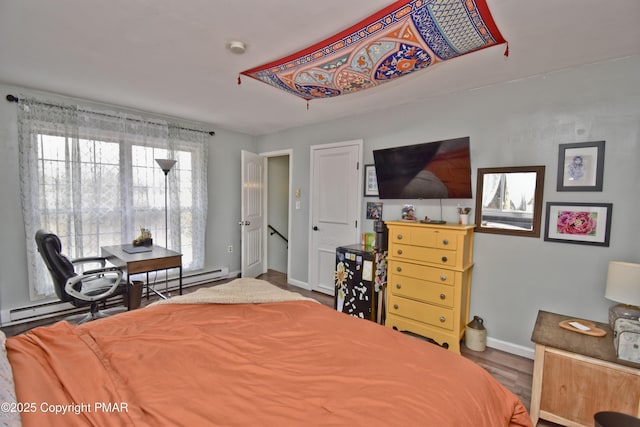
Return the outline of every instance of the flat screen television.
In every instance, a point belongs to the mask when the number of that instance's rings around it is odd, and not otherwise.
[[[444,199],[457,198],[468,199],[472,198],[470,156],[470,137],[463,137],[454,139],[377,150],[373,151],[374,160],[380,199]]]

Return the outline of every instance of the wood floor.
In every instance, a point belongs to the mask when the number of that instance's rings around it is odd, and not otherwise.
[[[462,355],[485,369],[502,384],[519,397],[528,411],[531,399],[531,390],[533,366],[533,361],[529,359],[490,348],[482,352],[473,351],[462,345],[461,350]],[[314,299],[327,306],[333,307],[334,297],[324,294],[307,290],[288,284],[285,274],[271,270],[258,277],[282,288],[293,291]],[[8,337],[19,334],[38,326],[42,326],[56,322],[62,318],[53,318],[44,320],[5,327],[1,329]],[[228,279],[201,286],[186,288],[183,293],[188,293],[202,287],[225,283],[233,279]],[[541,427],[557,426],[557,424],[541,421],[536,426]],[[154,301],[158,297],[153,297],[148,301],[143,298],[142,306]]]

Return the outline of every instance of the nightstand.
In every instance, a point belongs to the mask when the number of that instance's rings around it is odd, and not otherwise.
[[[534,426],[540,418],[567,426],[592,426],[594,422],[594,414],[603,411],[614,411],[636,416],[640,415],[640,364],[616,359],[612,331],[608,324],[594,322],[597,327],[606,331],[606,336],[602,337],[589,336],[561,328],[559,322],[571,319],[571,317],[543,311],[539,311],[531,339],[535,344],[535,353],[530,413]]]

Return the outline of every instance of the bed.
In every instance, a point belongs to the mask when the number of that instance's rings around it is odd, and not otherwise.
[[[475,363],[437,346],[365,320],[351,317],[304,297],[256,279],[237,280],[79,326],[61,322],[6,339],[6,354],[12,373],[6,380],[15,384],[15,403],[4,396],[3,416],[8,417],[19,415],[23,426],[118,426],[387,426],[531,426],[529,415],[520,400]]]

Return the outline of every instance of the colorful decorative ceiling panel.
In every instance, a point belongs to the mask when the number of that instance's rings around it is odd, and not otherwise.
[[[493,20],[485,0],[399,0],[344,31],[297,53],[241,73],[308,100],[316,98],[327,98],[371,88],[449,59],[505,42]]]

